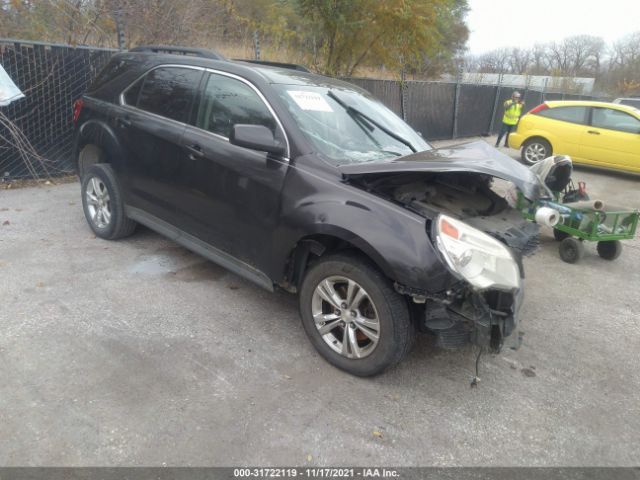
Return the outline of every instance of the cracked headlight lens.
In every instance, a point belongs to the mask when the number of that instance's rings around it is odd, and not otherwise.
[[[477,289],[485,289],[490,287],[510,290],[521,286],[521,281],[519,268],[510,250],[503,243],[483,232],[470,226],[463,222],[445,215],[440,215],[437,220],[436,239],[437,247],[442,253],[449,267]]]

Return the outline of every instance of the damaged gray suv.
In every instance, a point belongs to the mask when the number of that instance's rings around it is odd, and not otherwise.
[[[418,331],[433,333],[442,348],[474,343],[497,351],[516,329],[523,292],[522,256],[535,248],[538,226],[525,221],[496,191],[494,178],[510,181],[531,201],[545,193],[535,174],[481,141],[438,150],[367,92],[347,83],[313,74],[293,65],[268,65],[226,60],[214,52],[180,48],[143,47],[115,55],[87,93],[74,105],[77,168],[81,179],[84,212],[91,229],[102,239],[117,239],[131,234],[140,223],[268,290],[279,288],[298,294],[301,322],[312,344],[329,363],[358,376],[375,375],[406,357]],[[265,314],[264,322],[278,321]]]

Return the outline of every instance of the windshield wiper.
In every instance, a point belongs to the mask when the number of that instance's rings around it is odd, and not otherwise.
[[[341,99],[331,90],[326,94],[346,110],[348,114],[355,118],[356,116],[373,125],[391,137],[410,148],[413,152],[417,152],[417,149],[407,140],[388,129],[364,113],[354,107],[350,106]]]

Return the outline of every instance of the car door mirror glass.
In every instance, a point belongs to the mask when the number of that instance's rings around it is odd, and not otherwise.
[[[278,155],[282,155],[285,151],[285,147],[279,140],[275,139],[271,130],[263,125],[234,124],[229,139],[230,143],[239,146],[255,150],[262,151]]]

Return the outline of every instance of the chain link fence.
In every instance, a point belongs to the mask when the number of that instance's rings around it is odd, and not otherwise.
[[[554,92],[546,92],[503,85],[490,85],[455,82],[421,81],[398,81],[352,78],[343,79],[357,85],[371,93],[429,140],[443,140],[493,134],[499,133],[503,114],[503,105],[516,89],[522,94],[525,104],[524,113],[547,100],[594,100],[593,96]]]
[[[107,62],[115,50],[21,41],[9,39],[0,39],[0,63],[26,97],[13,102],[7,106],[0,107],[0,111],[12,124],[10,128],[4,123],[0,126],[0,174],[4,181],[42,176],[53,176],[68,173],[73,170],[72,161],[73,130],[72,119],[72,105],[85,91],[97,73]],[[38,155],[33,154],[20,138],[27,139]],[[25,137],[17,138],[12,132],[15,125]]]
[[[116,50],[90,47],[82,47],[5,39],[0,39],[0,62],[9,75],[27,97],[0,108],[0,113],[22,132],[37,154],[25,147],[24,142],[16,141],[4,123],[0,121],[0,174],[3,180],[65,174],[73,171],[72,151],[73,147],[72,105],[86,90],[90,83]],[[369,91],[429,140],[460,138],[497,133],[501,123],[502,105],[512,94],[514,87],[456,82],[418,81],[406,81],[348,78],[347,80]],[[525,112],[546,100],[567,99],[591,99],[592,97],[559,93],[548,93],[524,88]]]

